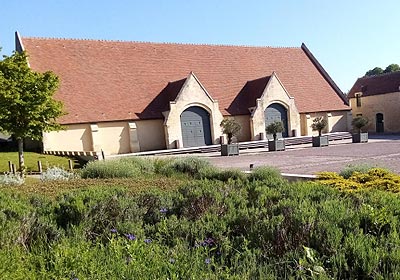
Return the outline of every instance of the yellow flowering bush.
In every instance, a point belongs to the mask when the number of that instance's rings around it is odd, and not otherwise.
[[[356,171],[347,179],[334,172],[322,172],[318,174],[318,182],[324,184],[342,191],[352,191],[366,189],[377,189],[391,192],[396,193],[400,192],[400,175],[391,172],[385,169],[381,168],[371,168],[365,173]]]

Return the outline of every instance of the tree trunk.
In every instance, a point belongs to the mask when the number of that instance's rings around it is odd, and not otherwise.
[[[318,131],[320,138],[322,135],[322,130],[320,130]]]
[[[228,133],[227,135],[228,139],[228,144],[231,144],[232,143],[232,139],[233,135],[232,133]]]
[[[21,173],[21,175],[24,175],[25,173],[24,153],[23,152],[23,140],[22,138],[18,138],[17,141],[18,145],[18,149],[19,165],[19,170]]]

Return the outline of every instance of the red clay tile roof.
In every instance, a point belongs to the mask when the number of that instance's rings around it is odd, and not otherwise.
[[[262,78],[247,82],[234,99],[228,108],[227,107],[227,112],[232,115],[242,115],[249,114],[249,108],[256,106],[256,99],[260,98],[267,85],[268,82],[271,76],[267,76]]]
[[[192,70],[212,97],[218,101],[222,114],[249,114],[247,107],[256,101],[248,100],[240,107],[237,99],[245,99],[242,92],[250,82],[268,76],[275,72],[291,96],[295,98],[296,105],[301,113],[324,111],[349,110],[348,105],[321,72],[303,48],[283,48],[261,47],[151,43],[61,39],[23,38],[22,42],[28,53],[31,67],[37,71],[51,70],[61,77],[61,85],[55,97],[64,102],[68,114],[59,121],[64,124],[147,118],[162,118],[161,112],[167,110],[169,103],[179,91],[182,82]],[[252,98],[257,96],[258,92],[247,93]]]
[[[387,93],[400,92],[400,71],[396,72],[384,74],[371,76],[366,76],[358,79],[349,92],[348,97],[353,98],[355,97],[355,93],[361,92],[364,94],[361,96],[367,96],[383,94]]]

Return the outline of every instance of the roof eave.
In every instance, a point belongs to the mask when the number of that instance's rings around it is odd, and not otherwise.
[[[22,39],[18,31],[16,31],[15,34],[15,51],[19,52],[23,52],[25,49],[23,43],[22,44]]]

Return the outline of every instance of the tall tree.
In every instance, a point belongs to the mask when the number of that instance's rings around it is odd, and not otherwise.
[[[365,76],[369,76],[378,75],[383,73],[383,69],[379,67],[376,67],[370,70],[365,73]]]
[[[390,66],[389,64],[383,72],[384,73],[389,73],[393,72],[400,71],[400,66],[397,64],[390,64]]]
[[[39,140],[42,138],[42,133],[61,129],[62,127],[57,123],[56,119],[64,114],[63,110],[62,103],[53,99],[53,96],[59,85],[59,79],[55,74],[50,71],[42,73],[32,71],[28,64],[28,55],[24,52],[15,52],[10,56],[3,56],[3,60],[0,63],[0,130],[9,133],[16,139],[18,144],[19,165],[19,169],[23,174],[25,170],[23,147],[23,139],[28,138]]]
[[[376,67],[370,70],[365,73],[365,76],[370,76],[377,75],[385,73],[390,73],[398,71],[400,71],[400,66],[397,64],[389,64],[384,70],[381,68],[380,67]]]

